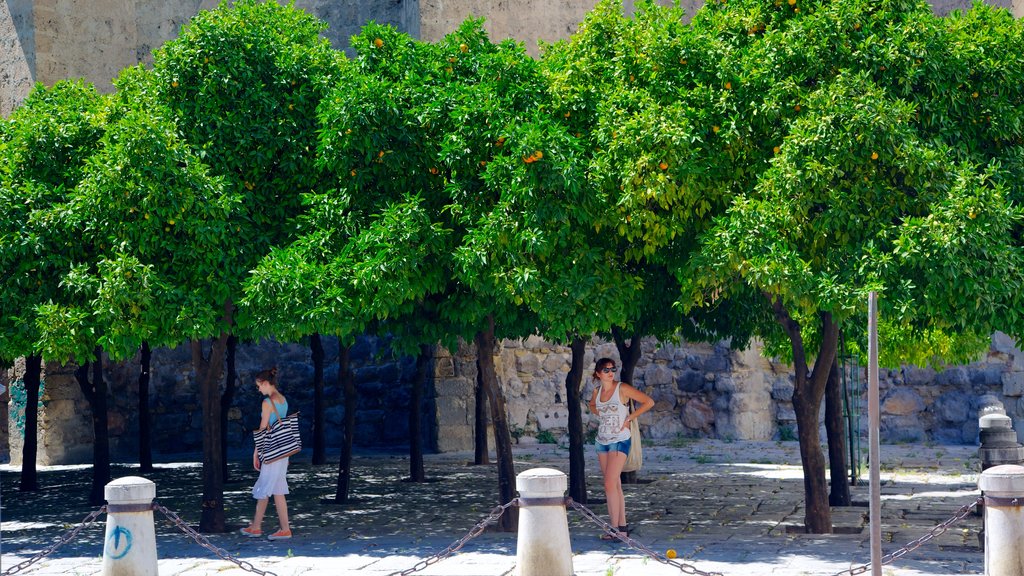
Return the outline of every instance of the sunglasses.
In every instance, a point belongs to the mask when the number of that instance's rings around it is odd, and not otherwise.
[[[599,372],[604,373],[614,373],[616,369],[615,367],[604,367],[599,370]]]

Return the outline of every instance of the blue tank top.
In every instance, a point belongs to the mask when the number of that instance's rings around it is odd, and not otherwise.
[[[288,404],[286,399],[282,404],[275,403],[269,398],[267,398],[263,401],[271,403],[272,410],[268,422],[268,426],[272,425],[287,415]]]

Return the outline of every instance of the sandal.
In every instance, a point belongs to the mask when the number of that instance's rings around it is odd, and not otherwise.
[[[605,541],[621,541],[620,537],[607,532],[600,535],[600,540]],[[622,532],[619,532],[619,534],[626,535]]]

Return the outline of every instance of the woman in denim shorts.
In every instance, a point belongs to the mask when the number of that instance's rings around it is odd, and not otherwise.
[[[651,397],[628,384],[615,380],[616,365],[613,359],[602,358],[596,361],[593,378],[598,384],[589,403],[590,410],[600,418],[596,445],[596,449],[603,477],[610,523],[618,528],[620,536],[628,535],[628,525],[626,521],[624,497],[620,477],[631,446],[630,423],[656,404]],[[627,404],[631,399],[640,405],[633,412],[629,411]],[[600,537],[605,540],[617,540],[612,534],[604,534]]]

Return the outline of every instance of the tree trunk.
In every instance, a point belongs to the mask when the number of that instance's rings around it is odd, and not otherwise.
[[[613,326],[612,331],[613,338],[620,356],[620,372],[619,381],[632,384],[635,368],[641,356],[641,345],[640,341],[642,336],[638,330],[633,332],[628,345],[625,340],[625,336],[620,328]],[[620,481],[624,484],[638,484],[638,471],[621,472]]]
[[[38,424],[38,411],[42,366],[42,357],[37,355],[30,355],[25,358],[26,369],[23,381],[26,393],[25,412],[25,430],[19,491],[35,491],[39,490],[38,478],[36,465],[38,444],[37,438]]]
[[[324,368],[325,354],[320,335],[314,332],[310,337],[311,356],[314,370],[313,375],[314,406],[313,423],[313,438],[312,465],[322,465],[326,463],[325,399],[324,394]]]
[[[495,348],[494,321],[493,316],[488,316],[486,328],[476,334],[477,362],[485,390],[489,399],[498,467],[499,500],[502,505],[514,499],[515,475],[512,456],[511,436],[508,425],[504,399],[499,387],[493,355]],[[510,532],[518,530],[518,509],[510,506],[498,520],[498,526],[501,531]]]
[[[223,448],[221,441],[221,415],[220,411],[221,397],[219,386],[225,363],[226,352],[229,335],[225,328],[231,325],[233,305],[230,300],[224,303],[224,314],[221,325],[225,327],[217,339],[211,342],[209,356],[204,356],[202,342],[196,339],[191,342],[193,369],[197,379],[203,415],[203,488],[199,531],[206,533],[222,533],[226,531],[226,526],[224,505]]]
[[[626,343],[625,337],[620,328],[613,327],[612,332],[613,338],[620,356],[620,372],[619,379],[620,381],[632,384],[633,381],[635,368],[641,357],[642,350],[640,341],[643,336],[638,329],[631,335],[629,344]]]
[[[140,370],[138,382],[139,444],[139,467],[140,473],[148,473],[153,471],[151,440],[151,424],[149,400],[149,389],[152,352],[147,341],[143,341],[141,345],[140,358]]]
[[[345,504],[349,502],[349,491],[350,487],[352,451],[355,426],[355,416],[358,397],[350,364],[350,347],[343,344],[339,337],[338,376],[339,384],[343,391],[344,397],[345,415],[342,444],[340,454],[335,499],[335,504]]]
[[[107,389],[102,370],[102,348],[97,346],[94,350],[95,361],[82,363],[75,371],[75,377],[90,407],[94,432],[93,453],[93,473],[89,499],[90,505],[98,506],[104,503],[104,489],[111,479],[108,426]],[[92,374],[90,383],[90,367]]]
[[[838,353],[833,360],[827,382],[825,394],[825,424],[829,455],[830,485],[829,502],[830,506],[851,506],[851,499],[849,484],[847,477],[847,457],[844,421],[842,411],[842,394],[838,358]]]
[[[431,363],[430,352],[430,346],[421,344],[419,356],[417,358],[417,372],[411,387],[411,394],[409,406],[410,477],[410,482],[426,482],[423,457],[422,435],[421,431],[422,425],[422,400],[424,384],[428,376]]]
[[[809,373],[800,324],[791,318],[780,299],[773,299],[772,304],[776,318],[788,336],[792,345],[795,387],[792,400],[797,424],[805,493],[805,529],[808,533],[827,534],[832,532],[830,509],[828,503],[828,492],[825,477],[825,460],[821,450],[818,414],[833,361],[837,352],[838,328],[832,320],[831,313],[819,312],[821,327],[821,345],[816,358],[813,372]]]
[[[478,368],[476,376],[476,383],[474,392],[475,404],[474,435],[474,465],[485,465],[490,464],[487,432],[488,428],[487,403],[487,399],[480,370]]]
[[[570,344],[571,356],[571,366],[565,380],[569,438],[569,496],[575,501],[585,505],[587,501],[587,494],[585,464],[585,453],[582,412],[583,403],[581,399],[583,376],[585,372],[584,361],[586,341],[581,337],[575,337]]]
[[[227,456],[229,443],[228,438],[228,416],[237,386],[236,354],[237,340],[234,335],[228,337],[226,352],[226,367],[225,388],[221,400],[220,412],[221,434],[221,444],[224,456],[222,460],[222,471],[224,482],[230,481],[228,465],[229,458]]]

